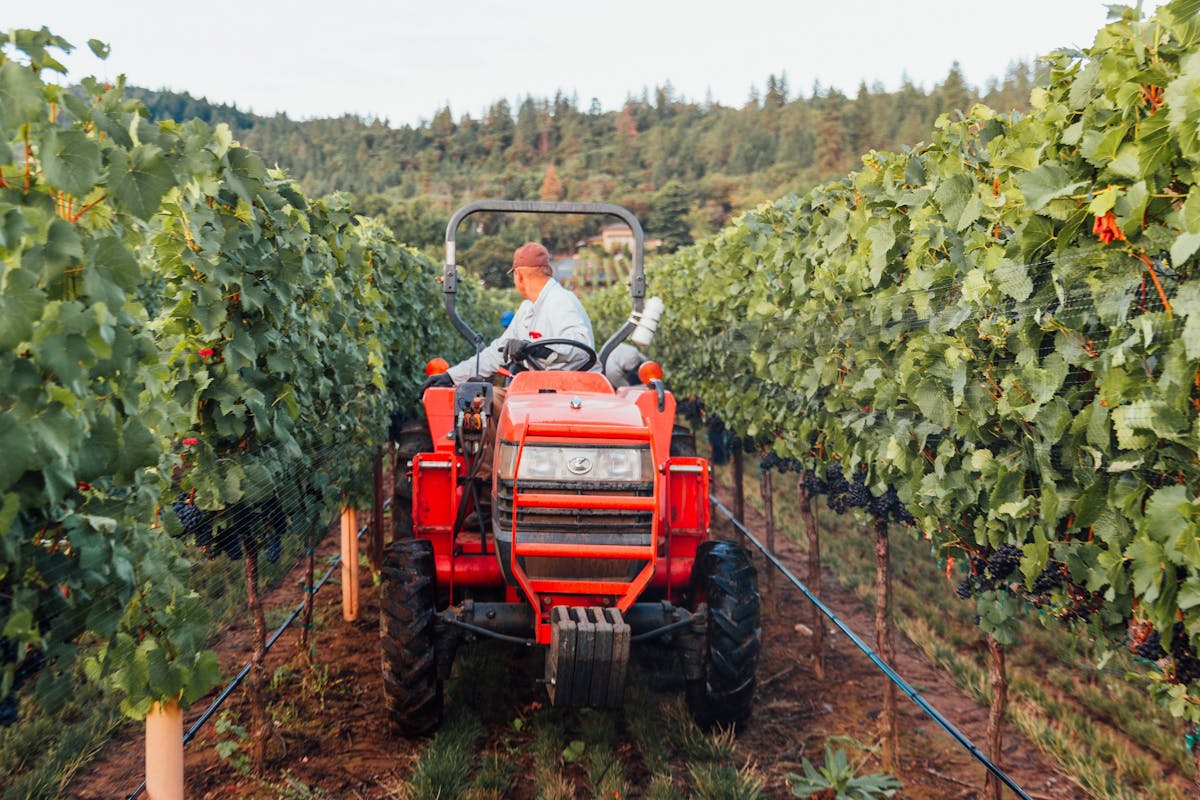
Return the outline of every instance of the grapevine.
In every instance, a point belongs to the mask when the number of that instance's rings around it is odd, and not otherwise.
[[[161,698],[192,702],[220,676],[214,653],[206,649],[208,609],[188,584],[192,557],[280,557],[283,539],[343,503],[361,501],[375,450],[385,442],[391,415],[411,411],[423,361],[432,352],[465,355],[450,324],[421,310],[441,303],[434,264],[397,242],[378,221],[356,217],[343,195],[316,200],[233,139],[228,128],[199,121],[154,123],[118,80],[113,86],[83,77],[78,95],[43,78],[65,70],[53,55],[72,46],[48,31],[15,30],[0,37],[0,67],[6,78],[0,128],[0,339],[0,492],[0,599],[5,603],[0,652],[0,722],[9,722],[17,706],[14,691],[45,663],[38,690],[54,691],[52,676],[68,676],[81,636],[97,643],[83,665],[86,675],[123,695],[123,710],[138,718]],[[464,312],[499,316],[473,283],[461,283]],[[285,505],[275,487],[298,473],[314,488]],[[108,47],[89,44],[101,58]]]
[[[1008,642],[1011,620],[1031,606],[1053,611],[1045,617],[1081,621],[1108,648],[1120,647],[1135,616],[1160,634],[1172,679],[1189,693],[1171,700],[1173,712],[1200,721],[1200,692],[1191,660],[1200,640],[1200,552],[1195,547],[1199,521],[1200,280],[1195,265],[1199,245],[1200,67],[1195,4],[1175,0],[1144,21],[1134,9],[1120,7],[1089,49],[1048,56],[1049,81],[1032,92],[1030,113],[1017,117],[976,105],[960,118],[942,117],[925,145],[901,153],[870,153],[857,173],[749,211],[717,236],[651,264],[647,281],[671,311],[661,324],[654,351],[682,395],[695,396],[736,438],[751,439],[772,430],[774,456],[799,462],[805,488],[838,513],[860,508],[877,519],[900,522],[930,541],[936,558],[968,565],[958,593],[974,599],[991,633]]]

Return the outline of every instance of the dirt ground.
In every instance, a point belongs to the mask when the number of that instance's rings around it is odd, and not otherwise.
[[[186,748],[186,778],[189,798],[327,797],[372,799],[403,796],[402,788],[428,744],[391,738],[384,717],[378,645],[378,599],[369,571],[362,572],[360,619],[350,623],[341,619],[341,592],[333,580],[318,595],[314,661],[310,669],[297,651],[298,625],[286,632],[268,655],[267,674],[275,676],[270,692],[279,732],[269,750],[268,776],[253,780],[217,754],[216,743],[236,741],[235,733],[219,731],[217,714]],[[802,758],[820,760],[826,737],[861,743],[859,773],[880,771],[873,755],[885,677],[846,637],[827,624],[825,681],[815,679],[810,657],[810,635],[797,622],[808,622],[810,605],[780,577],[778,607],[789,612],[765,619],[755,715],[736,747],[765,779],[765,797],[789,798],[785,774],[800,771]],[[909,699],[898,692],[902,797],[933,800],[982,798],[985,769]],[[984,743],[987,711],[959,690],[948,675],[931,665],[898,633],[896,669],[925,699],[979,746]],[[69,796],[83,800],[125,798],[141,782],[143,753],[139,727],[133,726],[108,746],[100,759],[73,781]],[[1027,741],[1008,730],[1002,766],[1033,799],[1065,800],[1089,797]],[[515,656],[506,666],[510,720],[541,698],[535,658]],[[872,611],[825,573],[823,601],[866,641],[872,642]],[[235,674],[249,659],[251,630],[248,619],[227,630],[217,645],[227,675]],[[635,743],[626,739],[616,748],[630,779],[630,797],[642,796],[648,776]],[[303,593],[299,570],[268,597],[267,607],[294,607]],[[499,752],[498,741],[512,736],[511,725],[488,724],[476,752]],[[797,576],[805,579],[805,560],[797,545],[784,541],[778,554]],[[506,797],[534,797],[538,794],[523,763]],[[245,693],[238,689],[227,702],[227,720],[244,720]],[[184,716],[188,726],[210,703],[205,699]],[[761,531],[761,520],[748,508],[747,527]],[[336,550],[337,536],[328,536],[322,546],[326,555]]]

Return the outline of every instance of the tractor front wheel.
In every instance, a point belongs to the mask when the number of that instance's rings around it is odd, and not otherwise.
[[[434,620],[436,596],[436,576],[432,543],[425,539],[401,539],[391,543],[385,552],[381,577],[380,624],[383,680],[390,721],[395,732],[406,737],[422,736],[433,732],[442,721],[442,682],[438,679],[435,658]]]
[[[687,683],[687,699],[691,713],[701,727],[736,727],[748,721],[752,709],[761,636],[760,597],[757,590],[756,571],[746,550],[732,541],[707,541],[699,546],[693,568],[692,596],[707,603],[707,637],[703,661],[704,677]]]

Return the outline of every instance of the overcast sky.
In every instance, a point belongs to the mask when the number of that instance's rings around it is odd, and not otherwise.
[[[679,1],[467,0],[331,0],[206,0],[202,2],[50,0],[7,4],[0,21],[6,28],[46,26],[78,47],[68,62],[72,80],[90,74],[109,79],[123,72],[131,83],[153,89],[170,88],[268,115],[280,111],[299,119],[349,113],[386,119],[396,126],[426,120],[448,103],[456,119],[468,113],[477,118],[496,100],[506,99],[514,106],[525,96],[552,98],[557,90],[576,97],[585,110],[595,97],[605,110],[619,108],[627,97],[669,82],[679,97],[740,107],[772,75],[786,75],[792,94],[810,93],[815,81],[853,93],[861,81],[895,90],[904,74],[926,91],[942,80],[957,59],[972,86],[1000,77],[1015,60],[1028,60],[1060,47],[1087,47],[1108,15],[1103,0],[861,0]],[[96,59],[85,44],[92,37],[108,43],[113,50],[107,62]],[[1160,3],[1146,0],[1147,13]]]

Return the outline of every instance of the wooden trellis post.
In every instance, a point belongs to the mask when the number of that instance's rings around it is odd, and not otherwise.
[[[358,616],[358,588],[359,580],[357,531],[358,527],[356,510],[351,507],[344,507],[341,516],[341,546],[343,617],[345,621],[355,621]]]
[[[151,800],[184,800],[183,726],[181,709],[176,701],[168,701],[164,703],[153,703],[146,719],[145,767],[146,793]]]
[[[988,644],[991,657],[990,670],[992,693],[987,730],[988,756],[996,766],[1002,768],[1003,746],[1003,721],[1006,709],[1008,687],[1005,660],[1005,653],[1003,647],[993,636],[988,635]],[[985,796],[992,800],[1002,800],[1003,783],[989,770],[985,780]]]
[[[764,507],[766,547],[771,554],[775,555],[775,522],[773,502],[773,482],[770,470],[760,470],[760,489]],[[767,563],[766,573],[767,583],[767,612],[772,618],[777,610],[775,580],[777,570]]]
[[[743,453],[739,442],[737,446],[731,454],[732,468],[734,515],[739,522],[745,524],[745,511]]]
[[[383,450],[379,447],[374,455],[373,464],[373,483],[374,489],[369,544],[369,557],[373,573],[381,572],[384,548],[383,505],[384,500],[383,477]]]
[[[819,531],[813,510],[811,497],[806,489],[802,478],[799,485],[799,496],[800,512],[808,535],[808,583],[810,591],[819,599],[821,595],[821,575]],[[822,612],[814,603],[811,607],[812,653],[814,674],[818,680],[824,680],[824,624]]]
[[[875,631],[877,652],[886,664],[894,667],[894,642],[892,612],[892,596],[889,541],[887,523],[885,519],[876,519],[875,527],[876,583]],[[879,720],[883,767],[890,772],[896,772],[899,766],[898,749],[898,736],[896,716],[896,685],[892,680],[884,681],[883,692],[883,709]]]

